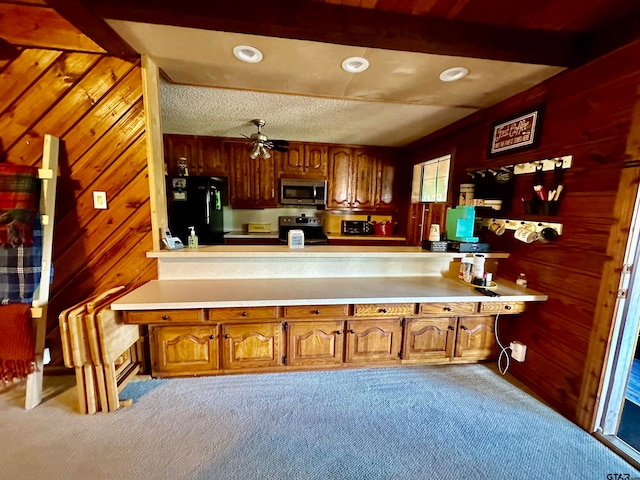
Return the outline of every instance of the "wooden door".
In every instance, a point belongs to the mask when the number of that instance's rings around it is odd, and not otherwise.
[[[373,150],[368,148],[362,149],[354,149],[351,170],[353,172],[351,178],[352,182],[351,195],[351,208],[357,210],[365,210],[372,211],[375,207],[379,172],[377,168],[376,156]]]
[[[255,184],[255,190],[256,192],[253,203],[255,208],[266,208],[278,206],[278,197],[276,191],[275,159],[273,155],[268,159],[258,158],[254,160],[248,159],[252,162],[250,166]]]
[[[304,155],[305,177],[314,179],[327,180],[328,176],[328,146],[325,144],[304,144]]]
[[[198,137],[198,145],[201,153],[203,168],[203,175],[218,176],[229,176],[229,167],[228,156],[223,153],[223,144],[221,138],[207,137]]]
[[[305,159],[304,144],[299,143],[289,142],[288,152],[283,152],[278,155],[280,162],[280,174],[281,178],[302,178],[306,175],[305,166]]]
[[[217,325],[198,326],[194,325],[187,325],[183,326],[157,326],[151,328],[151,351],[153,374],[160,376],[167,374],[191,375],[198,373],[214,372],[219,369],[218,333],[219,329]]]
[[[333,365],[342,363],[344,338],[343,332],[345,323],[341,320],[328,321],[298,322],[287,322],[287,358],[286,363],[293,366],[302,365],[312,366],[317,365]]]
[[[352,171],[351,167],[352,153],[352,149],[348,147],[329,147],[329,175],[327,205],[327,209],[351,209],[350,190]]]
[[[455,352],[455,358],[471,360],[481,360],[494,358],[497,354],[498,349],[495,339],[494,328],[495,316],[479,316],[477,317],[459,317],[458,324]]]
[[[401,318],[379,318],[364,320],[352,320],[347,322],[346,335],[346,349],[345,362],[350,363],[361,363],[398,362],[400,353],[402,329],[401,324]]]
[[[397,209],[394,192],[395,178],[395,159],[391,152],[381,149],[377,154],[376,171],[377,185],[376,183],[375,205],[376,211],[393,211]]]
[[[234,208],[253,208],[253,200],[256,195],[252,193],[254,186],[254,181],[252,169],[252,164],[253,160],[249,158],[249,151],[246,142],[234,142],[230,141],[225,143],[225,149],[228,155],[230,165],[231,175],[229,184],[230,206]]]
[[[224,369],[247,369],[280,366],[282,362],[281,337],[281,324],[277,322],[262,322],[264,323],[228,324],[222,326],[222,365]]]
[[[454,352],[456,328],[456,317],[426,317],[424,318],[413,318],[405,320],[405,325],[403,351],[403,359],[412,360],[446,360],[452,357]]]
[[[163,138],[164,142],[164,154],[169,176],[178,176],[179,172],[178,165],[180,157],[185,157],[189,175],[202,175],[204,171],[201,154],[199,148],[197,137],[190,135],[165,134]]]

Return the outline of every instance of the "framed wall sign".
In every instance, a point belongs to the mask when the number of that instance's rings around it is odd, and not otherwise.
[[[491,139],[488,154],[489,157],[494,157],[499,155],[537,147],[539,143],[542,124],[542,118],[544,109],[544,105],[539,105],[533,108],[508,119],[500,121],[492,125],[491,132]]]

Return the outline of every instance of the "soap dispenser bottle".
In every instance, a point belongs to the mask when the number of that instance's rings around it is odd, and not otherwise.
[[[188,247],[191,248],[198,248],[198,238],[196,235],[195,231],[195,227],[191,226],[188,228],[190,229],[190,233],[188,239]]]

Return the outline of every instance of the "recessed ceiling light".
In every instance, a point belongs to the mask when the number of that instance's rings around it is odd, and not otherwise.
[[[258,63],[263,59],[263,55],[261,51],[254,47],[245,45],[242,45],[234,47],[233,52],[236,57],[240,60],[249,63]]]
[[[469,71],[466,67],[454,67],[446,70],[441,73],[439,77],[441,81],[448,82],[460,80],[468,75]]]
[[[367,70],[369,66],[369,62],[365,59],[361,57],[352,57],[345,59],[342,63],[342,69],[350,73],[359,73]]]

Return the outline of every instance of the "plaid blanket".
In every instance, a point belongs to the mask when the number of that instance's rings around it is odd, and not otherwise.
[[[40,216],[37,214],[32,229],[33,245],[29,247],[22,245],[6,248],[0,248],[0,304],[19,303],[32,303],[35,289],[40,283],[42,268],[42,227]]]
[[[41,188],[41,182],[38,176],[37,168],[24,165],[19,165],[8,163],[0,163],[0,245],[10,246],[23,245],[29,246],[33,245],[32,228],[34,218],[39,208],[39,200]]]

